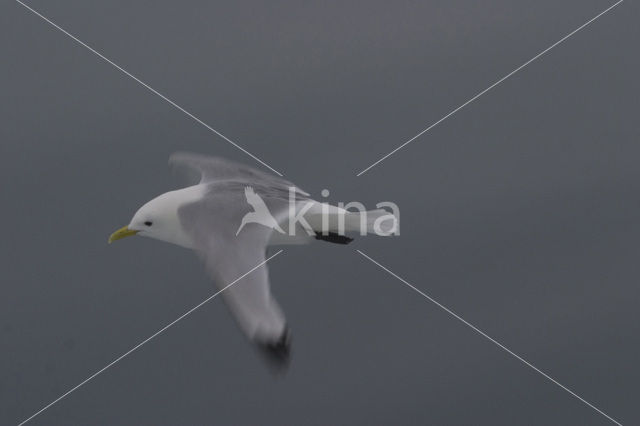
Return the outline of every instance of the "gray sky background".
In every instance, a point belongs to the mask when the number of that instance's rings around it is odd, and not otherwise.
[[[354,174],[612,4],[607,1],[484,1],[375,2],[29,1],[30,5],[285,174],[291,180],[314,195],[328,187],[331,201],[395,201],[401,208],[402,236],[393,239],[364,238],[347,247],[320,243],[288,249],[269,264],[273,288],[294,332],[294,360],[286,377],[274,378],[236,327],[221,299],[216,299],[32,421],[32,425],[310,424],[504,425],[523,424],[610,424],[606,419],[454,319],[354,252],[364,251],[624,424],[639,423],[640,209],[638,5],[629,0],[363,176]],[[16,424],[211,294],[215,290],[195,256],[187,250],[139,237],[108,247],[107,235],[127,222],[141,203],[182,183],[167,169],[168,154],[179,149],[214,154],[257,165],[248,157],[11,0],[0,3],[0,185],[2,234],[0,241],[0,424]]]

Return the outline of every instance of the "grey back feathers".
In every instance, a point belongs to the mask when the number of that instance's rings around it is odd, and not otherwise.
[[[206,187],[202,199],[181,206],[178,210],[178,216],[184,230],[193,240],[195,250],[203,261],[210,277],[219,288],[223,288],[265,260],[265,253],[272,229],[256,224],[249,224],[236,236],[241,217],[251,209],[245,198],[245,189],[248,185],[259,195],[272,212],[280,211],[286,207],[289,187],[293,186],[290,182],[252,168],[222,159],[186,153],[178,153],[171,156],[170,163],[175,166],[185,167],[199,175],[200,184]],[[263,265],[223,292],[222,296],[241,329],[249,339],[259,345],[271,363],[278,367],[286,366],[289,359],[289,335],[283,312],[271,294],[268,276],[267,265]]]

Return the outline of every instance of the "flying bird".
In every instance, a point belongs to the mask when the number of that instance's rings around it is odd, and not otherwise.
[[[128,225],[114,232],[109,239],[109,243],[133,235],[148,237],[193,249],[203,261],[207,272],[219,289],[223,288],[265,260],[267,247],[276,244],[300,244],[316,239],[338,244],[348,244],[352,239],[340,231],[359,231],[372,232],[375,219],[389,214],[388,210],[375,210],[367,212],[366,222],[360,221],[362,212],[349,212],[341,208],[312,200],[308,194],[286,180],[262,171],[221,158],[189,153],[174,153],[170,158],[170,164],[193,172],[200,177],[195,185],[161,194],[138,209]],[[282,310],[271,294],[266,263],[221,293],[243,333],[261,349],[275,367],[287,367],[290,357],[290,333]],[[295,216],[291,217],[293,203]],[[344,222],[340,230],[341,216]]]

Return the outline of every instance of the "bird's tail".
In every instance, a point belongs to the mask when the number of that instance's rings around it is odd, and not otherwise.
[[[382,236],[396,235],[399,233],[398,226],[398,218],[392,213],[384,209],[354,212],[332,207],[328,212],[311,214],[308,221],[312,228],[316,233],[316,239],[318,234],[326,236],[333,234],[341,236],[348,232],[357,232],[362,235],[371,234]]]

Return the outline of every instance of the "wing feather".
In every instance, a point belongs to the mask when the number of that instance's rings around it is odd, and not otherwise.
[[[244,191],[235,184],[225,183],[209,184],[209,189],[203,199],[180,207],[177,213],[184,231],[193,239],[196,252],[203,261],[209,276],[219,288],[223,288],[265,260],[266,247],[272,230],[260,225],[247,226],[237,237],[235,232],[243,215],[250,209],[244,197]],[[276,348],[282,353],[282,342],[288,341],[286,321],[282,310],[271,294],[267,266],[263,265],[224,291],[222,296],[241,329],[249,339],[266,348]]]
[[[200,183],[205,183],[219,181],[235,181],[244,183],[249,185],[255,182],[270,186],[288,190],[289,187],[295,187],[296,191],[303,195],[309,196],[309,194],[297,187],[292,183],[284,179],[254,168],[219,157],[206,156],[199,154],[187,152],[176,152],[171,155],[169,159],[169,163],[172,167],[177,168],[187,169],[199,175]]]

